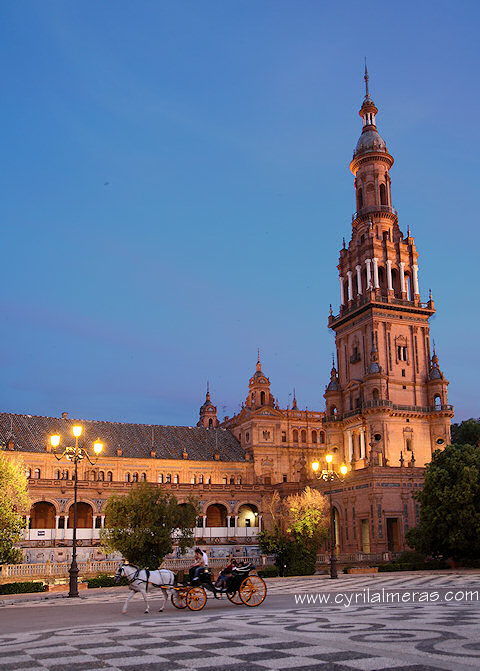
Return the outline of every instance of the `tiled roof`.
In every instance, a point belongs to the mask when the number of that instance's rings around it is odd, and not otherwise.
[[[45,452],[45,447],[50,443],[49,438],[53,433],[61,436],[60,448],[73,444],[72,427],[76,424],[83,426],[83,433],[79,440],[79,446],[91,447],[98,437],[104,445],[104,456],[117,456],[117,449],[122,448],[122,458],[151,458],[151,450],[155,451],[157,459],[183,459],[186,451],[189,460],[200,461],[212,461],[216,452],[220,455],[220,461],[245,461],[245,454],[238,441],[229,430],[192,427],[134,424],[99,421],[66,419],[27,415],[0,413],[0,442],[6,446],[12,433],[15,450],[27,452]]]

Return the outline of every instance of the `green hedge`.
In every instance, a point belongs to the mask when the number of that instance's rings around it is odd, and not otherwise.
[[[279,571],[277,567],[275,566],[268,566],[263,569],[259,569],[257,572],[258,576],[262,578],[275,577],[279,576]]]
[[[115,586],[125,586],[129,584],[126,578],[122,577],[118,583],[118,584],[114,582],[114,577],[105,574],[101,574],[96,577],[86,580],[89,589],[90,588],[110,587]]]
[[[46,589],[46,585],[42,582],[20,582],[16,583],[9,583],[0,585],[0,594],[18,594],[23,593],[44,592]]]
[[[449,565],[445,562],[441,560],[432,560],[420,563],[389,563],[381,565],[378,565],[378,572],[386,572],[409,571],[434,570],[449,568]]]

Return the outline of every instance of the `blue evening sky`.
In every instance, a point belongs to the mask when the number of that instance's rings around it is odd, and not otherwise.
[[[58,416],[64,410],[76,418],[195,425],[208,378],[221,417],[239,411],[260,347],[263,367],[282,406],[290,404],[293,386],[301,408],[322,409],[335,341],[327,326],[329,303],[339,310],[338,257],[343,235],[349,240],[354,206],[353,177],[347,167],[362,127],[358,111],[363,98],[363,58],[368,58],[372,96],[378,107],[377,125],[396,161],[391,173],[393,198],[403,232],[410,225],[419,252],[420,286],[424,301],[431,286],[438,311],[430,325],[458,419],[480,415],[478,402],[479,344],[479,200],[479,2],[326,2],[315,0],[32,1],[1,1],[1,8],[2,230],[2,372],[1,411]]]

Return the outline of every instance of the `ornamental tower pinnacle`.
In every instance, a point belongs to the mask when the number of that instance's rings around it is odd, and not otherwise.
[[[429,319],[435,311],[431,295],[426,303],[421,302],[418,274],[418,255],[409,226],[406,238],[400,230],[397,213],[392,204],[390,171],[394,160],[376,126],[377,108],[370,95],[368,71],[365,67],[365,96],[359,113],[362,119],[362,131],[350,163],[350,169],[354,176],[356,210],[352,217],[351,241],[340,250],[339,268],[340,290],[340,309],[338,315],[330,314],[329,325],[336,333],[338,376],[333,389],[330,384],[326,392],[328,434],[332,447],[336,447],[356,469],[374,465],[397,465],[401,451],[408,456],[414,450],[417,467],[430,461],[433,450],[449,441],[452,409],[447,403],[447,380],[435,373],[434,382],[430,377],[431,369],[437,365],[430,357]],[[376,460],[370,464],[369,454]]]

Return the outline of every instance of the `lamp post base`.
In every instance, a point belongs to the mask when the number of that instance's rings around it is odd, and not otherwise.
[[[78,587],[78,578],[79,570],[77,564],[76,559],[73,559],[69,570],[70,577],[69,582],[69,591],[68,598],[79,598]]]
[[[330,558],[330,579],[334,579],[338,578],[337,565],[337,561],[336,556],[332,554]]]

